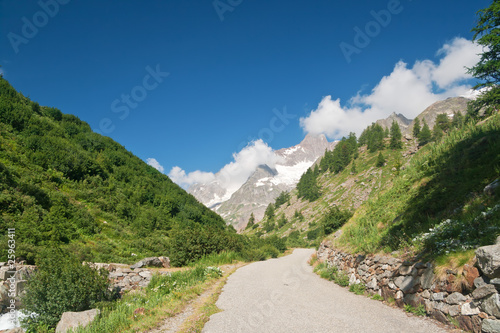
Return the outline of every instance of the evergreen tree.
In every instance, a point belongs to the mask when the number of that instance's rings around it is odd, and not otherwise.
[[[489,7],[481,10],[476,14],[479,16],[478,25],[471,30],[474,32],[473,41],[482,46],[483,51],[480,61],[473,67],[468,69],[468,73],[473,75],[476,78],[482,81],[474,87],[475,89],[484,88],[490,88],[479,96],[476,100],[469,103],[468,118],[476,118],[480,110],[484,108],[486,115],[496,111],[500,108],[500,35],[499,31],[500,21],[500,0],[493,0]]]
[[[255,218],[253,212],[252,212],[250,216],[249,220],[247,224],[246,229],[248,229],[254,226],[255,224]]]
[[[350,172],[353,174],[356,174],[357,172],[355,161],[353,160]]]
[[[285,216],[286,215],[282,214],[278,222],[278,228],[282,228],[284,225],[288,223],[288,221]]]
[[[432,141],[436,141],[436,142],[440,141],[444,134],[444,133],[441,127],[436,123],[434,127],[433,126],[432,135]]]
[[[379,152],[378,156],[377,157],[376,165],[377,167],[381,167],[384,166],[385,162],[385,159],[383,155],[382,156],[382,152]]]
[[[436,122],[435,127],[437,126],[443,131],[441,132],[446,132],[449,130],[450,126],[450,121],[447,115],[448,114],[443,113],[442,114],[438,114],[436,118]]]
[[[389,138],[390,134],[390,132],[389,128],[385,128],[384,133],[384,138]]]
[[[414,138],[418,138],[420,133],[421,128],[420,124],[420,120],[417,118],[416,117],[414,121],[413,132],[413,136]]]
[[[266,209],[265,214],[266,218],[267,216],[269,221],[270,220],[273,219],[275,215],[275,211],[274,206],[271,202]]]
[[[299,181],[297,185],[298,195],[299,198],[304,198],[312,202],[319,198],[321,195],[319,187],[317,184],[316,177],[310,167],[302,176]]]
[[[423,146],[430,142],[432,138],[432,134],[430,129],[425,120],[424,118],[423,123],[423,125],[418,137],[419,145],[422,146]]]
[[[403,148],[402,147],[402,136],[399,125],[396,121],[393,121],[390,131],[390,148],[395,150]]]
[[[459,112],[455,112],[453,116],[452,122],[451,123],[451,127],[454,128],[461,128],[464,122],[464,116]]]
[[[282,205],[290,201],[290,193],[285,191],[284,191],[276,198],[275,203],[275,209],[277,209]]]
[[[371,129],[368,135],[367,141],[368,149],[371,152],[375,152],[384,148],[384,131],[382,127],[378,124],[373,124]]]

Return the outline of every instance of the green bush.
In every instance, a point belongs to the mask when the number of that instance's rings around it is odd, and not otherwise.
[[[349,286],[349,291],[354,293],[357,295],[362,295],[365,293],[366,289],[365,285],[361,283],[356,283]]]
[[[95,307],[96,303],[111,300],[113,296],[108,281],[108,272],[103,269],[98,271],[87,265],[83,265],[72,255],[59,249],[52,249],[42,254],[37,262],[38,269],[27,282],[26,293],[21,299],[26,312],[36,312],[38,317],[27,317],[22,325],[30,332],[39,332],[43,326],[55,327],[63,312],[72,311],[76,312],[88,310]]]

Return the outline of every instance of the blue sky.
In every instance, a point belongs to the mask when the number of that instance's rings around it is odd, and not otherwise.
[[[489,6],[490,0],[409,0],[359,1],[293,0],[281,1],[246,0],[186,1],[4,0],[0,3],[0,64],[5,77],[14,87],[41,104],[55,107],[76,115],[104,134],[113,138],[142,159],[154,158],[164,169],[166,175],[176,165],[180,174],[201,170],[212,174],[238,158],[236,154],[251,141],[260,137],[264,144],[276,149],[295,145],[302,140],[306,132],[324,132],[332,140],[359,123],[366,109],[376,109],[372,116],[394,111],[415,112],[397,104],[387,106],[380,100],[387,100],[392,90],[382,85],[413,75],[433,77],[424,83],[432,90],[423,92],[430,100],[459,93],[468,82],[452,68],[473,51],[466,41],[472,38],[471,29],[475,24],[477,10]],[[336,111],[343,113],[340,117],[331,117],[326,113]],[[439,65],[445,57],[451,66]],[[357,37],[358,31],[366,34],[366,38]],[[414,99],[426,100],[415,94]]]

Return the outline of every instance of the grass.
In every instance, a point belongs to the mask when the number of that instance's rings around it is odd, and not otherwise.
[[[384,300],[382,296],[378,294],[374,294],[371,298],[371,299],[379,301],[383,301]]]
[[[349,286],[349,291],[354,293],[357,295],[364,295],[366,290],[366,286],[364,284],[360,283],[356,283]]]
[[[471,249],[493,243],[496,236],[500,234],[500,212],[499,197],[487,197],[481,192],[485,185],[497,178],[500,171],[500,115],[497,114],[481,125],[477,126],[470,124],[459,130],[455,130],[438,142],[429,144],[419,151],[399,175],[394,177],[391,185],[362,205],[343,229],[343,234],[336,242],[337,246],[355,252],[375,253],[379,251],[390,252],[397,250],[410,255],[422,253],[427,255],[426,259],[432,259],[457,253],[465,253]]]
[[[93,323],[85,328],[80,328],[75,331],[76,333],[133,332],[142,332],[154,328],[165,318],[172,317],[181,312],[193,300],[200,296],[203,292],[211,287],[219,280],[223,273],[218,267],[199,266],[185,270],[173,272],[167,275],[154,275],[148,287],[138,291],[126,294],[120,300],[113,303],[101,304],[100,308],[101,314]],[[206,310],[207,315],[211,312]]]
[[[427,312],[426,314],[425,306],[421,304],[416,307],[416,308],[411,305],[407,304],[405,304],[404,307],[404,309],[406,312],[414,314],[418,316],[426,316]]]

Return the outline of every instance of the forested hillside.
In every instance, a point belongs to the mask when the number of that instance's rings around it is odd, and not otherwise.
[[[148,255],[168,255],[177,247],[186,246],[188,238],[200,249],[192,255],[198,256],[207,252],[241,248],[241,239],[236,236],[233,230],[229,230],[221,218],[175,184],[167,177],[148,165],[111,139],[92,132],[90,126],[74,115],[66,114],[55,108],[42,106],[17,92],[4,78],[0,78],[0,224],[1,244],[0,261],[5,261],[7,254],[7,228],[15,228],[16,246],[16,256],[32,262],[39,251],[46,247],[63,246],[78,254],[81,260],[131,262]],[[186,258],[178,258],[181,263]]]

